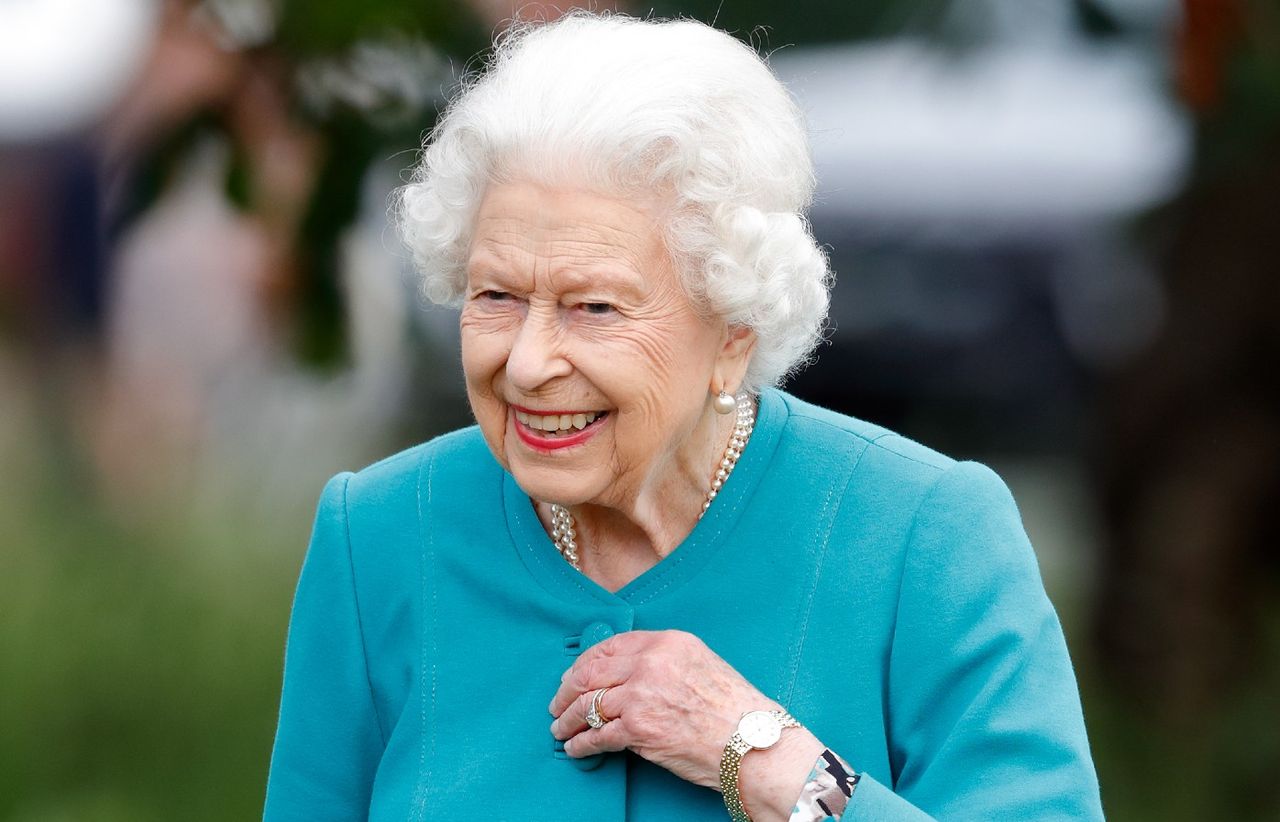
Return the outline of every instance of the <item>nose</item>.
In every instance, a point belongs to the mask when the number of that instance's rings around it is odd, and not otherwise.
[[[514,339],[506,362],[506,377],[513,387],[524,392],[532,392],[558,377],[567,376],[572,370],[572,366],[565,356],[563,350],[563,342],[557,308],[530,306]]]

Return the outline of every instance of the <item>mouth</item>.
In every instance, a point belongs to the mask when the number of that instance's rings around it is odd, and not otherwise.
[[[513,407],[517,422],[534,434],[545,437],[557,437],[570,436],[598,423],[608,415],[608,411],[588,411],[540,414]]]
[[[511,405],[514,425],[517,433],[525,443],[540,450],[552,450],[578,444],[590,438],[609,416],[608,410],[540,412]]]

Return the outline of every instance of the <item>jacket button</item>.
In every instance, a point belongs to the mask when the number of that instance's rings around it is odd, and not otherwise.
[[[589,624],[583,629],[581,637],[581,650],[585,651],[588,648],[614,635],[614,630],[609,624],[601,621],[597,621]]]
[[[604,754],[596,754],[583,758],[573,758],[568,756],[564,750],[564,741],[553,738],[553,755],[558,759],[566,759],[573,763],[575,767],[581,770],[586,771],[599,767],[603,760]]]
[[[611,625],[602,621],[598,621],[588,624],[582,631],[580,645],[582,651],[614,635],[615,632]],[[588,771],[599,767],[604,762],[604,754],[595,754],[585,757],[568,759],[575,767],[583,771]]]

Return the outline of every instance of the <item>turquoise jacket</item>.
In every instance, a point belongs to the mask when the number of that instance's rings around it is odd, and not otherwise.
[[[342,820],[727,820],[719,793],[687,782],[627,751],[576,761],[550,736],[548,703],[575,654],[618,631],[672,628],[691,631],[864,775],[842,820],[1101,820],[1099,790],[1067,648],[1013,500],[1002,480],[982,465],[952,460],[891,432],[769,390],[762,394],[756,430],[728,483],[703,519],[676,551],[614,594],[568,566],[542,529],[529,498],[496,463],[476,428],[459,430],[327,483],[294,601],[284,668],[283,694],[265,807],[266,822]]]

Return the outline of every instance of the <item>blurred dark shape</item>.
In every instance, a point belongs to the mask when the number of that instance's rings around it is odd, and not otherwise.
[[[1107,528],[1097,625],[1106,671],[1140,705],[1175,727],[1206,736],[1221,713],[1264,668],[1275,643],[1263,630],[1280,592],[1280,401],[1280,260],[1276,216],[1280,209],[1280,24],[1269,3],[1190,0],[1178,39],[1179,90],[1198,115],[1195,178],[1182,196],[1147,219],[1142,230],[1156,257],[1168,296],[1165,333],[1143,357],[1110,377],[1101,391],[1096,463]],[[1247,786],[1254,797],[1280,801],[1272,777]],[[1274,756],[1260,771],[1280,772]]]
[[[1177,55],[1177,83],[1180,96],[1195,110],[1204,114],[1222,103],[1226,70],[1236,43],[1243,34],[1243,24],[1241,0],[1186,0],[1183,4],[1185,20],[1179,29]]]
[[[820,351],[818,361],[791,380],[789,388],[804,397],[900,429],[906,428],[936,445],[949,450],[1060,453],[1079,440],[1079,412],[1091,385],[1087,368],[1062,334],[1054,282],[1079,268],[1079,236],[1022,231],[971,238],[921,225],[900,225],[862,232],[819,211],[814,219],[816,235],[832,246],[832,264],[840,274],[833,293],[831,344]]]
[[[1094,0],[1074,0],[1073,6],[1079,29],[1091,38],[1102,39],[1120,36],[1124,30],[1123,24],[1105,5]]]
[[[69,408],[71,399],[81,397],[91,377],[84,366],[101,353],[107,313],[108,267],[102,224],[100,179],[94,146],[77,134],[40,145],[12,147],[0,153],[0,337],[14,340],[15,364],[32,387],[39,433],[50,451],[50,464],[68,486],[85,487],[91,482]]]
[[[100,335],[104,315],[105,267],[100,210],[101,195],[95,155],[86,141],[74,137],[43,145],[11,149],[0,157],[0,261],[0,321],[41,348],[63,339],[93,342]]]
[[[524,21],[553,20],[575,8],[586,8],[596,11],[615,11],[642,15],[646,7],[631,0],[540,0],[467,0],[468,4],[498,31],[517,20]]]
[[[123,168],[117,233],[148,211],[199,143],[213,138],[231,147],[225,187],[232,202],[267,228],[278,251],[270,289],[280,327],[290,329],[293,346],[302,362],[329,368],[345,362],[347,341],[339,275],[339,241],[356,216],[362,183],[372,163],[416,141],[433,121],[438,103],[456,78],[449,69],[449,56],[458,64],[487,43],[487,36],[463,7],[441,0],[407,3],[396,0],[313,0],[285,3],[209,1],[195,4],[171,1],[158,47],[181,65],[191,65],[192,55],[208,54],[211,71],[188,75],[197,85],[178,90],[167,59],[156,58],[138,95],[157,98],[169,89],[168,106],[134,113],[138,120],[114,146],[118,168]]]

